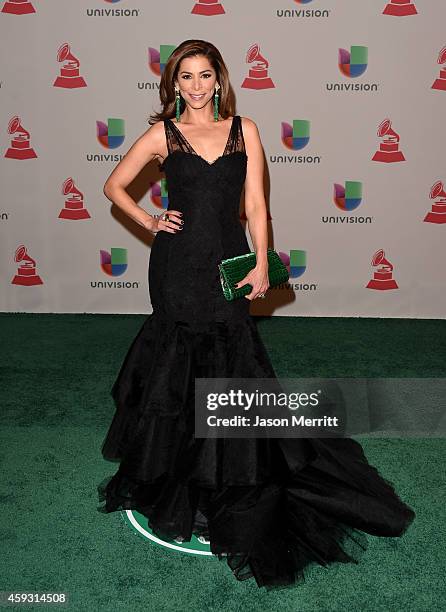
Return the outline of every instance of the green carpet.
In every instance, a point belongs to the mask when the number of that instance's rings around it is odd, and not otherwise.
[[[236,582],[225,561],[172,552],[142,539],[130,530],[118,513],[102,514],[97,511],[97,483],[117,470],[117,464],[103,460],[99,450],[115,409],[109,391],[126,352],[146,316],[140,315],[0,314],[2,338],[0,532],[0,591],[68,593],[70,610],[189,611],[336,611],[443,610],[446,596],[444,573],[446,536],[444,471],[445,439],[360,439],[368,458],[397,488],[398,493],[418,513],[414,523],[402,538],[380,538],[368,535],[369,546],[359,565],[314,566],[307,574],[305,583],[292,589],[268,593],[252,580]],[[259,329],[279,377],[319,376],[338,377],[445,377],[446,321],[386,319],[302,318],[276,317],[258,320]],[[55,610],[60,606],[14,606],[9,609]]]

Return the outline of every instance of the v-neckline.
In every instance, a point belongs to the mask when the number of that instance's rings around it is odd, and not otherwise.
[[[195,155],[204,161],[207,165],[211,166],[215,164],[215,162],[224,156],[227,147],[231,137],[234,126],[235,119],[236,115],[235,114],[232,118],[231,124],[228,135],[222,154],[220,155],[212,161],[209,161],[199,154],[198,153],[186,137],[170,118],[168,120],[179,133],[182,138],[193,153]]]

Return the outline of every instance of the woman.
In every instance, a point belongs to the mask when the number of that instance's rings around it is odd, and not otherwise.
[[[270,588],[292,585],[304,578],[303,569],[310,563],[357,562],[367,543],[363,531],[382,536],[401,536],[416,515],[396,494],[393,487],[368,463],[358,442],[348,439],[238,439],[194,438],[194,379],[198,377],[251,378],[276,376],[249,309],[250,301],[263,296],[268,289],[266,205],[263,190],[263,154],[255,122],[235,114],[226,66],[218,50],[209,42],[188,39],[176,48],[166,64],[160,83],[161,112],[110,175],[104,187],[105,195],[138,223],[155,234],[149,265],[149,286],[152,310],[130,348],[112,390],[117,409],[102,447],[104,458],[121,460],[118,472],[98,486],[104,512],[134,508],[146,516],[151,530],[164,539],[183,541],[195,534],[210,541],[211,552],[226,561],[238,580],[254,577],[258,585]],[[160,167],[166,174],[169,198],[168,214],[157,217],[145,213],[124,190],[145,164],[155,158],[162,161]],[[239,284],[253,285],[247,299],[225,300],[219,281],[218,262],[251,251],[239,219],[240,195],[245,188],[245,210],[258,264]]]

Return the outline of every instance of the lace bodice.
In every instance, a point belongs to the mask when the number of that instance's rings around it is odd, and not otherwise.
[[[166,137],[166,142],[168,154],[160,165],[160,169],[163,170],[167,159],[175,152],[179,151],[185,153],[196,156],[209,165],[213,165],[221,158],[234,153],[246,153],[245,144],[241,124],[241,116],[235,115],[232,120],[231,126],[225,147],[221,155],[211,161],[207,160],[197,153],[179,128],[175,124],[174,120],[168,119],[164,120],[165,133]]]

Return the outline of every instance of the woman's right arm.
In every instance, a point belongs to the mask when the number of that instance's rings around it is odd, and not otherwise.
[[[142,135],[137,139],[109,176],[104,184],[103,191],[106,197],[124,211],[129,217],[140,225],[153,232],[163,230],[174,233],[178,225],[170,220],[178,211],[169,211],[169,221],[163,221],[145,212],[127,193],[126,188],[138,174],[146,164],[159,155],[163,157],[162,152],[165,146],[164,128],[162,120],[152,126]]]

